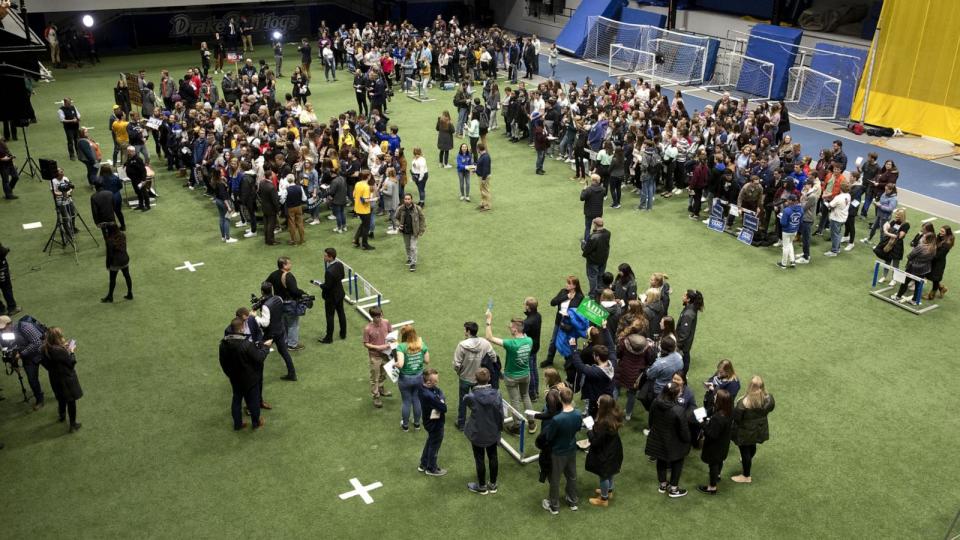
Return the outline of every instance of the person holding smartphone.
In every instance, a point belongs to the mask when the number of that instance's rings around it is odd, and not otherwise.
[[[69,414],[69,432],[73,433],[81,428],[81,424],[77,422],[77,410],[76,403],[83,395],[75,369],[76,361],[75,355],[76,347],[76,342],[65,338],[60,327],[51,327],[46,333],[41,350],[42,364],[48,369],[50,384],[58,403],[58,422],[63,422]]]

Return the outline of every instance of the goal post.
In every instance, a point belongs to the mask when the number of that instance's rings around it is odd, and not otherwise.
[[[653,55],[657,62],[645,73],[647,77],[661,80],[670,84],[693,85],[703,84],[706,70],[706,56],[709,42],[708,38],[663,29],[653,26],[620,22],[600,16],[592,16],[587,19],[587,36],[582,59],[607,65],[611,75],[616,71],[627,71],[623,68],[633,55],[638,57],[640,66],[645,66],[647,56],[631,52],[636,51]]]
[[[655,54],[633,48],[627,47],[619,43],[611,44],[608,63],[608,75],[613,76],[635,75],[642,77],[651,77],[655,64]]]
[[[770,62],[753,58],[737,52],[727,51],[718,58],[718,66],[712,79],[700,88],[715,93],[729,92],[733,95],[746,97],[750,101],[758,101],[769,100],[771,95],[774,73],[774,64]]]
[[[784,101],[789,107],[791,116],[801,119],[811,119],[832,120],[837,118],[842,80],[805,66],[797,66],[789,69],[789,78],[788,89]]]

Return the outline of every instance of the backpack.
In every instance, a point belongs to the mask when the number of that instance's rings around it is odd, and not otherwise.
[[[18,325],[25,323],[32,325],[39,330],[41,334],[46,335],[48,327],[36,319],[32,316],[28,315],[23,315],[18,322]]]
[[[499,381],[501,377],[502,369],[501,363],[495,352],[491,350],[491,351],[485,354],[481,360],[480,366],[487,369],[490,373],[491,378],[490,381],[491,386],[495,389],[499,389]]]
[[[478,117],[479,125],[480,129],[485,130],[489,129],[489,116],[485,108],[480,113]]]

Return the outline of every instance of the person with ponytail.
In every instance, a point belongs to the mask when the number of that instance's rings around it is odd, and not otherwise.
[[[683,308],[679,318],[676,334],[677,336],[677,345],[683,359],[683,372],[685,377],[689,370],[691,359],[690,353],[694,340],[697,326],[698,314],[704,310],[704,300],[701,292],[694,289],[688,289],[682,298]]]

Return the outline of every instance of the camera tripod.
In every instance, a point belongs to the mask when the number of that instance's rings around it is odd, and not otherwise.
[[[27,135],[27,127],[21,126],[26,154],[26,158],[21,166],[20,170],[18,171],[21,176],[25,174],[35,179],[40,180],[40,167],[31,155]]]
[[[48,253],[48,255],[52,255],[52,248],[55,243],[65,250],[68,244],[73,248],[76,263],[79,264],[79,249],[76,240],[77,229],[76,226],[76,220],[78,219],[97,247],[99,245],[94,236],[80,214],[77,212],[71,198],[69,203],[62,205],[57,204],[55,193],[54,200],[57,217],[56,225],[44,247],[43,251]]]
[[[20,367],[9,364],[6,371],[8,376],[16,372],[17,374],[23,397],[23,403],[29,403],[29,398],[24,382],[23,376]]]

